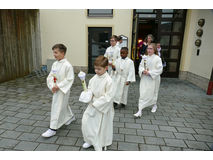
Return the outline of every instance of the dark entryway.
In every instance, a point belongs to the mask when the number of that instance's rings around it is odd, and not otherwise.
[[[167,65],[164,69],[162,76],[165,77],[178,77],[179,73],[180,60],[181,56],[182,44],[184,32],[186,12],[186,10],[176,9],[164,9],[160,10],[152,9],[135,9],[134,12],[133,22],[132,43],[132,58],[135,62],[136,71],[137,69],[138,71],[139,59],[137,55],[138,51],[137,46],[139,41],[144,39],[147,34],[152,34],[155,38],[154,42],[160,42],[162,48],[161,52],[163,55]]]
[[[89,53],[89,57],[88,61],[89,63],[88,68],[88,72],[90,73],[94,73],[94,68],[93,64],[95,59],[100,55],[104,55],[107,48],[108,47],[110,46],[109,40],[111,35],[112,35],[112,28],[110,27],[89,27],[88,30],[88,40],[89,44],[88,45]]]

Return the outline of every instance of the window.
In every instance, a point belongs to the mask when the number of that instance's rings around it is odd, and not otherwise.
[[[88,9],[87,12],[88,17],[112,17],[113,15],[113,9]]]

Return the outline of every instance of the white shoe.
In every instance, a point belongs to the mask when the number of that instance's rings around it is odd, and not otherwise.
[[[65,125],[67,125],[72,124],[70,123],[76,120],[75,116],[74,115],[70,120],[65,123]]]
[[[134,117],[138,118],[142,116],[142,111],[139,110],[135,115],[134,113]]]
[[[85,142],[83,145],[83,149],[84,147],[85,149],[90,147],[91,145]]]
[[[155,113],[157,109],[157,105],[154,105],[151,111],[153,113]]]
[[[55,135],[56,133],[56,131],[49,129],[41,135],[44,137],[51,137]]]

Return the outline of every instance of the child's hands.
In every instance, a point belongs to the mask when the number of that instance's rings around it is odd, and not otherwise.
[[[129,85],[130,83],[130,81],[128,81],[127,80],[126,85]]]
[[[149,71],[148,70],[144,70],[143,73],[144,74],[148,76],[149,75]]]
[[[57,85],[52,88],[52,92],[55,93],[59,90],[59,87]]]

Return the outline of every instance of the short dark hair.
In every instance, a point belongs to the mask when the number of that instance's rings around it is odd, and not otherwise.
[[[56,44],[52,47],[52,51],[53,50],[58,48],[60,52],[64,52],[64,54],[66,54],[67,48],[64,44]]]
[[[99,66],[104,67],[108,66],[108,59],[102,55],[100,56],[99,56],[95,59],[94,66]]]
[[[122,40],[122,36],[120,34],[117,38],[118,41]]]
[[[127,47],[123,47],[119,50],[123,50],[127,52],[128,52],[128,48]]]

